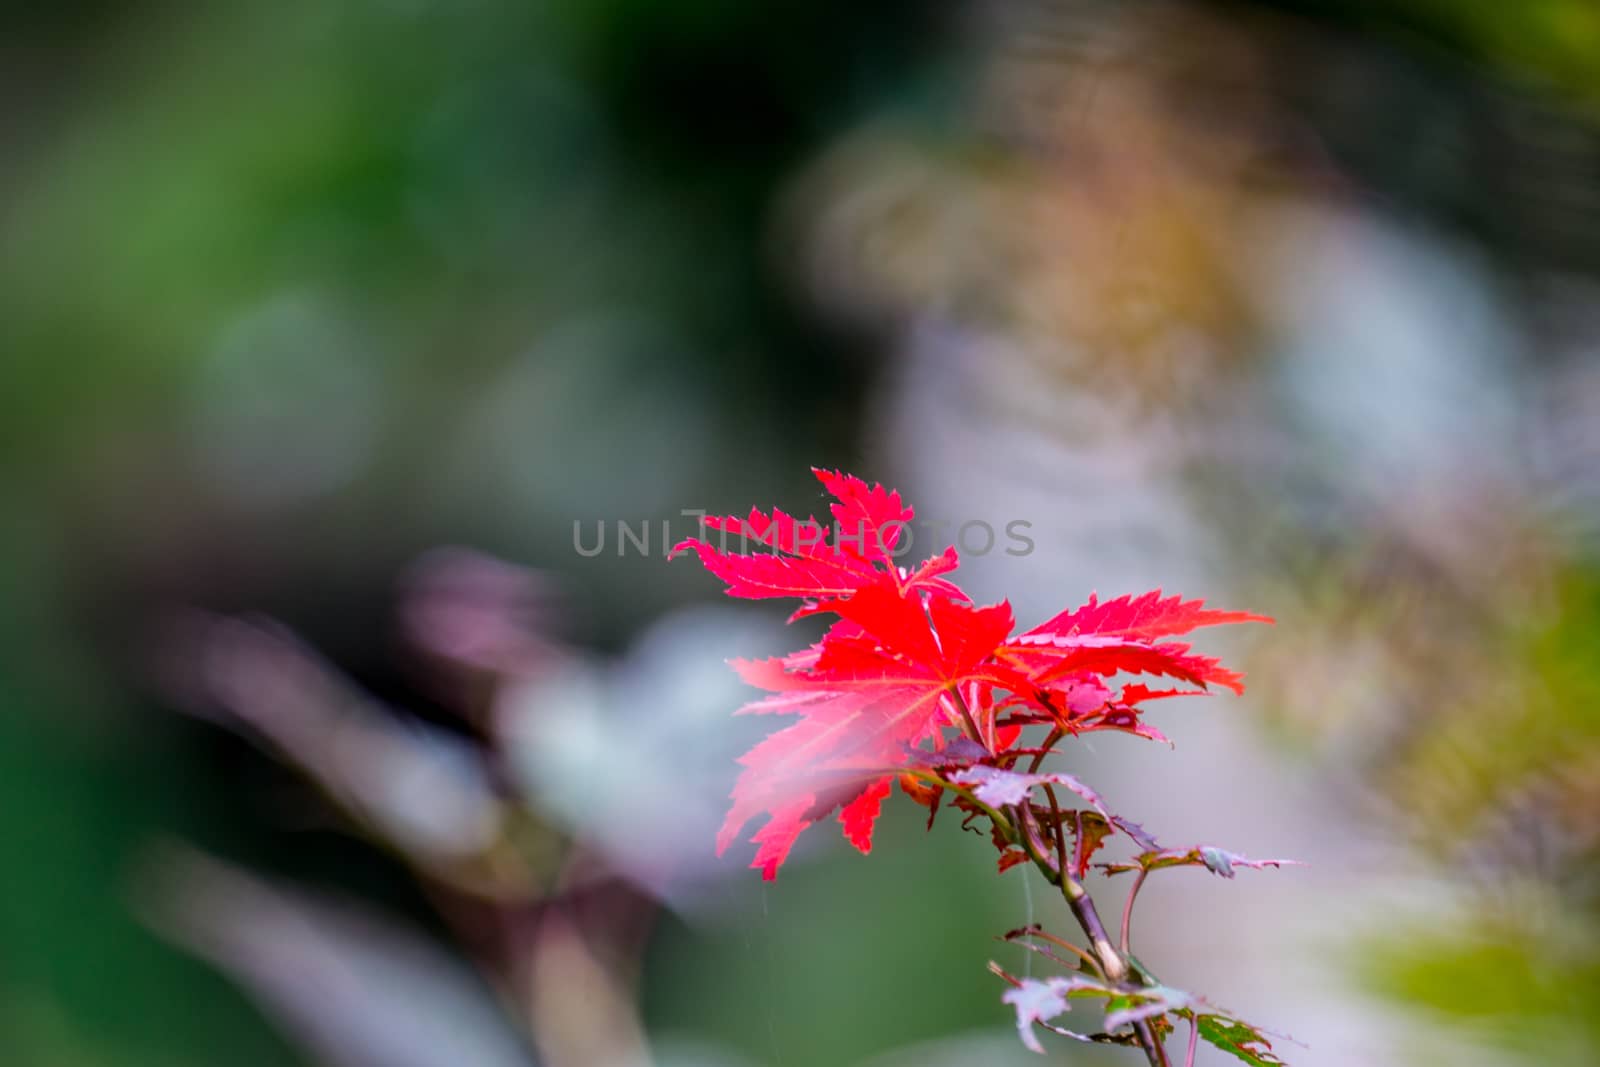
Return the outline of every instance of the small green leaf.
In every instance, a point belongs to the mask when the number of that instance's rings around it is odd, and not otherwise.
[[[1196,1016],[1200,1036],[1215,1047],[1254,1067],[1284,1067],[1285,1062],[1273,1054],[1271,1042],[1255,1027],[1228,1016],[1212,1014]]]

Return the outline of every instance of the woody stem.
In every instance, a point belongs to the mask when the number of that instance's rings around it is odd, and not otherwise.
[[[1016,806],[1014,823],[1025,850],[1050,883],[1057,886],[1085,935],[1109,982],[1120,985],[1128,980],[1131,969],[1125,957],[1114,945],[1092,899],[1081,882],[1074,877],[1065,856],[1052,857],[1038,826],[1030,804],[1025,801]],[[1134,1031],[1151,1067],[1170,1067],[1164,1048],[1147,1021],[1141,1020],[1133,1024]]]

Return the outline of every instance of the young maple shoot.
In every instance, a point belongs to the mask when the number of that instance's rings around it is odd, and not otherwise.
[[[790,620],[819,614],[835,617],[820,641],[791,655],[732,664],[763,695],[735,713],[797,717],[747,752],[717,844],[719,856],[761,815],[752,866],[773,880],[802,831],[835,812],[850,843],[867,854],[881,806],[897,781],[906,797],[928,809],[930,828],[940,807],[955,807],[967,826],[986,823],[1002,871],[1031,864],[1059,892],[1087,942],[1086,948],[1030,925],[1004,937],[1063,966],[1067,973],[1040,979],[1014,977],[992,961],[1026,1047],[1042,1052],[1039,1029],[1078,1040],[1137,1046],[1152,1065],[1171,1065],[1166,1046],[1180,1022],[1187,1026],[1184,1064],[1192,1065],[1200,1039],[1251,1065],[1281,1065],[1267,1033],[1157,979],[1133,954],[1130,943],[1134,904],[1145,881],[1155,871],[1193,865],[1230,880],[1239,871],[1293,862],[1250,859],[1209,845],[1165,848],[1142,827],[1110,811],[1100,796],[1076,777],[1040,769],[1061,743],[1091,731],[1114,730],[1153,740],[1167,740],[1141,717],[1149,701],[1207,693],[1214,684],[1241,694],[1243,677],[1173,638],[1210,625],[1272,621],[1261,615],[1216,610],[1157,591],[1084,604],[1017,635],[1009,602],[977,606],[947,576],[960,562],[953,546],[911,568],[900,564],[896,547],[915,514],[897,493],[840,472],[813,471],[834,501],[831,523],[752,509],[748,516],[704,517],[701,535],[675,545],[671,555],[692,551],[734,598],[800,600]],[[1117,933],[1108,929],[1083,881],[1092,866],[1110,875],[1132,874]],[[1070,1031],[1054,1022],[1080,1000],[1101,1001],[1104,1023],[1088,1032]],[[1093,858],[1114,841],[1126,844],[1131,857],[1115,862]],[[1117,681],[1123,674],[1164,678],[1164,688]]]

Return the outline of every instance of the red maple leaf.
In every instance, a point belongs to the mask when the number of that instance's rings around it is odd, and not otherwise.
[[[769,515],[753,507],[748,516],[704,516],[703,527],[720,535],[715,543],[703,538],[687,538],[675,545],[668,558],[693,550],[707,569],[726,582],[729,596],[754,599],[796,597],[805,601],[794,617],[813,614],[886,575],[902,590],[918,589],[965,600],[964,592],[940,576],[957,568],[958,558],[953,546],[908,571],[897,564],[894,550],[915,512],[902,504],[899,495],[850,475],[813,468],[813,473],[837,500],[831,507],[834,523],[825,524],[812,517],[798,519],[774,508]],[[767,552],[735,551],[761,547]]]
[[[1091,675],[1107,676],[1120,673],[1161,675],[1201,686],[1217,684],[1242,694],[1244,676],[1221,666],[1217,659],[1191,653],[1188,643],[1156,639],[1185,634],[1199,627],[1240,622],[1273,622],[1268,616],[1206,609],[1200,599],[1184,601],[1180,595],[1163,598],[1160,589],[1136,597],[1125,596],[1101,603],[1093,593],[1085,605],[1062,613],[1011,640],[1002,654],[1027,669],[1035,684],[1050,690],[1070,686]],[[1142,686],[1125,691],[1123,704],[1129,705],[1156,695]]]
[[[1072,637],[1079,636],[1120,637],[1148,641],[1163,637],[1185,634],[1203,626],[1248,622],[1273,622],[1269,617],[1249,613],[1205,609],[1201,599],[1185,601],[1178,594],[1164,598],[1160,589],[1135,597],[1126,595],[1101,603],[1094,593],[1082,607],[1063,612],[1020,636],[1018,640],[1048,636]]]
[[[764,811],[770,818],[753,839],[760,846],[753,863],[770,881],[800,832],[838,807],[846,838],[863,852],[870,851],[872,828],[895,775],[913,762],[917,748],[927,741],[942,746],[945,729],[963,724],[958,688],[968,684],[999,684],[1012,676],[992,655],[1014,624],[1008,603],[976,607],[943,597],[924,598],[885,579],[861,589],[833,608],[842,618],[814,648],[783,659],[738,663],[743,678],[774,693],[741,709],[743,714],[779,712],[800,715],[800,721],[767,737],[740,760],[745,767],[733,791],[733,803],[718,838],[718,853],[726,850],[747,822]]]

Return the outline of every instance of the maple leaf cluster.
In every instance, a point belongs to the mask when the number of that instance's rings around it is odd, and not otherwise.
[[[1099,794],[1072,775],[1041,769],[1060,742],[1096,730],[1115,730],[1154,740],[1166,740],[1142,715],[1153,699],[1206,694],[1213,685],[1242,692],[1242,676],[1176,639],[1202,626],[1272,620],[1155,592],[1100,602],[1096,597],[1019,634],[1008,602],[978,606],[947,577],[960,562],[953,546],[913,567],[898,563],[899,536],[915,515],[897,493],[842,473],[818,470],[814,474],[834,499],[831,524],[774,511],[705,519],[701,536],[678,543],[672,555],[690,551],[739,598],[796,598],[795,617],[833,616],[820,641],[786,656],[733,663],[744,680],[767,693],[737,713],[795,717],[747,752],[717,844],[719,855],[758,817],[753,865],[773,880],[801,832],[837,811],[845,838],[867,853],[882,803],[898,782],[903,793],[929,810],[929,825],[946,802],[963,813],[964,825],[987,818],[1000,872],[1030,863],[1059,891],[1088,941],[1085,949],[1030,924],[1000,939],[1049,957],[1071,972],[1046,979],[1016,978],[993,961],[1025,1046],[1042,1053],[1037,1028],[1080,1040],[1139,1046],[1152,1067],[1169,1067],[1165,1043],[1180,1021],[1190,1026],[1184,1067],[1192,1067],[1200,1039],[1251,1065],[1280,1065],[1268,1033],[1156,979],[1130,951],[1130,922],[1140,888],[1154,871],[1197,866],[1230,880],[1238,870],[1283,866],[1292,860],[1254,860],[1208,844],[1167,849],[1139,825],[1111,812]],[[1083,882],[1091,866],[1109,875],[1133,873],[1116,945]],[[1091,1034],[1066,1030],[1052,1021],[1083,997],[1103,1000],[1104,1028]],[[1114,837],[1135,847],[1129,859],[1094,862],[1093,856]]]
[[[754,818],[767,817],[751,840],[758,846],[752,865],[772,880],[802,831],[836,811],[845,837],[862,852],[870,852],[874,823],[897,778],[908,797],[935,812],[947,790],[968,814],[1019,803],[1037,786],[1064,786],[1092,803],[1090,812],[1074,812],[1080,867],[1087,862],[1089,833],[1102,838],[1116,827],[1097,799],[1070,776],[1018,773],[1017,762],[1043,753],[1020,744],[1026,727],[1041,726],[1053,741],[1103,729],[1166,740],[1142,715],[1147,701],[1205,693],[1210,685],[1242,692],[1242,676],[1174,639],[1199,627],[1270,619],[1246,613],[1206,609],[1201,601],[1153,593],[1085,603],[1018,634],[1008,601],[979,606],[946,577],[960,562],[954,546],[912,567],[901,566],[894,549],[915,512],[894,492],[842,472],[813,472],[833,498],[831,523],[752,509],[748,516],[705,517],[703,536],[679,542],[672,555],[692,551],[735,597],[799,599],[793,617],[836,616],[819,642],[787,656],[733,663],[743,679],[768,693],[736,713],[797,716],[746,753],[717,848],[722,854]],[[1026,858],[1015,842],[998,840],[1002,869]],[[1162,680],[1159,686],[1116,680],[1124,674]]]

